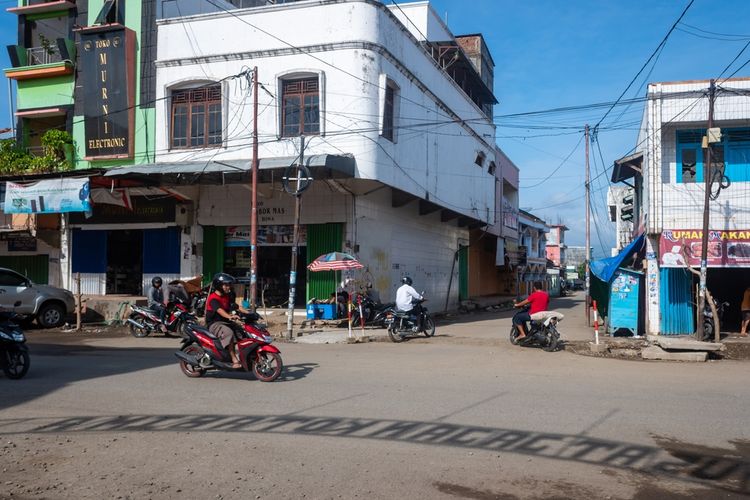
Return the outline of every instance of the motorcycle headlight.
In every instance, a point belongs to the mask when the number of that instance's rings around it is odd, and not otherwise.
[[[23,334],[21,333],[13,333],[13,340],[14,340],[18,342],[24,342],[25,340],[25,338]]]
[[[273,342],[273,340],[271,336],[269,335],[264,335],[264,342],[265,342],[269,344]]]
[[[0,338],[2,338],[8,340],[13,340],[13,337],[10,335],[2,331],[0,331]]]

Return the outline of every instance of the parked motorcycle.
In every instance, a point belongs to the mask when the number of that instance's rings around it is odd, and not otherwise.
[[[560,342],[560,335],[556,327],[558,323],[565,317],[560,313],[553,311],[544,311],[533,315],[530,324],[526,324],[526,338],[518,340],[519,331],[514,323],[510,332],[510,342],[514,345],[518,345],[526,347],[537,345],[547,352],[552,352],[558,349]],[[514,320],[519,315],[529,310],[531,306],[527,305],[514,314]]]
[[[364,324],[371,326],[385,327],[385,323],[389,309],[395,309],[395,303],[384,304],[375,302],[368,294],[363,294],[357,293],[353,304],[354,308],[351,315],[353,327],[361,324],[361,317],[364,318]],[[362,314],[360,315],[360,301]]]
[[[272,382],[280,376],[283,368],[283,364],[280,352],[275,346],[271,345],[272,339],[264,325],[259,323],[260,316],[256,313],[241,316],[242,325],[235,329],[236,344],[242,368],[234,369],[229,351],[223,347],[220,340],[210,333],[208,329],[193,322],[186,324],[186,336],[182,341],[181,349],[174,353],[179,360],[180,368],[185,375],[192,378],[201,377],[209,370],[246,371],[252,371],[257,379],[264,382]]]
[[[189,310],[186,304],[180,298],[176,298],[167,304],[165,316],[165,320],[163,322],[156,312],[147,307],[142,307],[134,305],[131,306],[132,311],[127,321],[131,334],[135,337],[141,338],[149,335],[154,331],[161,332],[161,324],[167,328],[163,335],[173,338],[175,333],[184,337],[185,333],[186,323],[196,321],[195,316]]]
[[[0,312],[0,367],[5,374],[10,379],[19,379],[25,376],[29,369],[30,365],[30,358],[25,337],[17,322],[23,318],[13,312]],[[15,306],[19,306],[21,302],[17,302]]]
[[[435,324],[428,311],[422,304],[427,299],[423,299],[414,302],[414,308],[408,312],[399,311],[394,308],[387,309],[385,323],[389,337],[392,342],[401,342],[410,336],[414,336],[421,333],[427,337],[432,337],[435,333]]]
[[[205,308],[207,299],[210,292],[210,286],[205,286],[200,291],[191,295],[190,304],[190,310],[198,317],[203,317],[205,314]]]
[[[703,341],[707,341],[709,342],[714,341],[715,329],[715,324],[712,310],[707,299],[704,303],[703,330]],[[718,314],[720,325],[723,321],[724,315],[730,304],[726,302],[719,303],[716,299],[712,297],[715,306]]]

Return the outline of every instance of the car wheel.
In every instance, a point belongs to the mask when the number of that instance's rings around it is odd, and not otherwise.
[[[44,328],[52,328],[60,326],[65,322],[65,310],[61,305],[54,303],[48,303],[43,305],[40,309],[36,319],[39,325]]]

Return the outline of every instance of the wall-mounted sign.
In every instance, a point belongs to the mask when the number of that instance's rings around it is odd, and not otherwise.
[[[28,185],[22,185],[10,182],[6,182],[6,195],[3,209],[5,213],[49,213],[80,212],[89,211],[91,207],[89,199],[89,178],[81,179],[56,179],[39,181]]]
[[[258,227],[257,241],[258,245],[271,246],[290,246],[293,242],[293,226],[289,225],[262,225]],[[250,226],[231,226],[226,228],[225,237],[225,247],[250,247],[251,239]],[[302,246],[306,245],[306,226],[301,224],[299,235],[299,244]]]
[[[108,204],[97,204],[93,206],[93,212],[88,218],[83,214],[71,214],[70,224],[90,224],[153,223],[175,223],[176,203],[175,198],[149,199],[142,197],[131,196],[132,208]]]
[[[707,267],[750,267],[750,230],[724,231],[708,231]],[[668,230],[662,232],[660,240],[660,259],[661,267],[684,267],[688,264],[699,268],[702,250],[702,230]]]
[[[14,235],[8,238],[8,252],[37,252],[37,241],[35,237],[28,236],[24,235]]]
[[[135,110],[135,36],[133,31],[118,25],[100,27],[84,28],[81,32],[80,54],[81,78],[84,93],[83,108],[85,123],[85,151],[86,159],[133,158],[134,142],[133,138]]]

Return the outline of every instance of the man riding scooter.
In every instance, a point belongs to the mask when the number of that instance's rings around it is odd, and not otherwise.
[[[521,302],[514,302],[514,308],[520,308],[530,304],[529,311],[516,314],[513,319],[513,323],[518,329],[520,333],[517,337],[518,342],[525,340],[528,333],[526,331],[527,325],[531,320],[531,316],[536,313],[546,311],[549,304],[549,296],[547,292],[543,291],[543,286],[541,282],[534,282],[534,292]]]
[[[214,276],[212,284],[214,291],[207,297],[205,312],[206,324],[210,333],[221,340],[222,346],[229,351],[233,365],[232,367],[237,369],[242,367],[234,345],[234,321],[240,318],[235,311],[245,314],[251,313],[235,303],[231,286],[237,281],[231,275],[224,273],[219,273]]]

